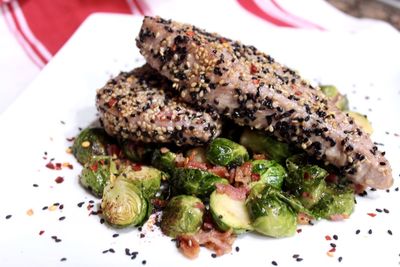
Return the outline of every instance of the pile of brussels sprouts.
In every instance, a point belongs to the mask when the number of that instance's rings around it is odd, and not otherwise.
[[[335,182],[331,182],[334,171],[328,167],[321,165],[287,144],[278,141],[262,132],[236,127],[203,147],[188,147],[184,148],[155,144],[136,144],[126,140],[116,140],[108,136],[102,128],[89,128],[82,131],[75,140],[72,150],[76,158],[83,166],[80,178],[80,184],[95,196],[102,199],[101,206],[102,215],[106,222],[115,227],[139,226],[145,223],[156,207],[162,210],[160,225],[162,231],[165,235],[175,238],[184,235],[194,235],[201,230],[205,219],[211,217],[214,227],[220,231],[230,231],[237,235],[250,230],[269,237],[286,237],[294,234],[300,217],[312,219],[329,219],[346,218],[352,213],[354,206],[354,191],[350,183],[342,177],[336,177]],[[251,166],[251,176],[257,178],[239,186],[246,191],[241,197],[231,193],[238,189],[238,184],[230,177],[233,170],[244,165]],[[226,171],[224,176],[212,171],[216,166]],[[335,98],[333,88],[322,88]],[[345,107],[347,102],[338,96],[341,108]],[[189,158],[200,166],[188,164]]]

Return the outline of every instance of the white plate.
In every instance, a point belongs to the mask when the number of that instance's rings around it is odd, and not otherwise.
[[[313,226],[298,226],[302,231],[293,237],[277,240],[251,234],[241,235],[235,243],[233,252],[220,258],[212,259],[210,250],[202,249],[199,259],[191,262],[179,254],[170,238],[162,236],[156,228],[143,227],[144,238],[140,238],[140,232],[135,229],[116,230],[99,223],[99,216],[89,216],[88,201],[93,199],[96,206],[99,200],[92,198],[78,183],[79,165],[65,150],[72,144],[65,139],[77,135],[79,127],[85,127],[96,119],[94,102],[95,90],[103,85],[111,75],[143,64],[134,40],[142,20],[133,17],[101,14],[90,17],[23,94],[0,118],[0,162],[1,170],[0,199],[0,266],[52,266],[56,265],[81,266],[138,266],[146,259],[146,266],[181,266],[236,265],[272,266],[272,261],[276,261],[279,266],[337,266],[339,256],[345,266],[377,265],[384,266],[398,266],[400,259],[400,192],[395,190],[399,185],[400,108],[400,60],[398,50],[400,44],[398,36],[394,36],[390,42],[383,42],[385,36],[376,36],[303,31],[283,29],[265,30],[256,35],[249,31],[237,32],[235,27],[229,27],[219,24],[208,28],[253,44],[282,61],[298,69],[310,79],[335,84],[349,96],[351,107],[367,114],[372,121],[375,131],[372,139],[383,144],[394,170],[395,184],[389,193],[368,191],[368,196],[357,200],[356,210],[350,219],[340,222],[322,221]],[[52,157],[55,162],[71,162],[75,169],[51,170],[44,167]],[[125,255],[125,248],[140,252],[134,261]],[[50,207],[54,203],[62,204],[64,209],[42,210],[44,206]],[[326,254],[331,248],[330,242],[336,244],[336,251],[331,257]],[[325,241],[325,235],[338,236],[338,240]],[[54,179],[60,175],[65,181],[58,185]],[[376,212],[376,208],[387,209],[390,213]],[[298,254],[303,261],[297,262],[293,254]],[[101,253],[113,247],[115,253]],[[85,202],[82,208],[77,207],[78,202]],[[366,213],[377,213],[374,218]],[[27,215],[28,210],[34,211],[31,216]],[[58,243],[52,236],[62,240]],[[42,158],[47,151],[47,159]]]

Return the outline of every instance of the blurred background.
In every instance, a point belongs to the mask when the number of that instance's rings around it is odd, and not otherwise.
[[[196,23],[201,27],[212,28],[212,25],[223,23],[228,27],[238,21],[242,24],[253,28],[255,34],[264,32],[271,27],[281,27],[321,31],[331,31],[351,33],[367,32],[371,34],[384,33],[390,36],[398,37],[400,26],[400,0],[217,0],[68,0],[0,0],[0,114],[31,83],[87,17],[96,12],[103,12],[127,14],[135,16],[158,15],[184,22]]]

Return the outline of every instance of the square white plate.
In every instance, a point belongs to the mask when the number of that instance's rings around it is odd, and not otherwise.
[[[400,266],[400,192],[396,189],[399,185],[400,133],[400,56],[398,50],[400,46],[400,37],[381,35],[331,33],[325,32],[282,29],[259,29],[258,35],[251,31],[236,31],[244,27],[241,21],[239,27],[216,24],[207,28],[212,31],[218,31],[229,37],[240,39],[269,53],[277,59],[299,70],[306,77],[316,82],[335,84],[349,97],[351,108],[368,115],[375,129],[373,138],[386,153],[394,169],[395,184],[388,192],[367,190],[368,196],[358,197],[355,211],[350,219],[340,222],[321,221],[312,226],[299,226],[299,233],[290,238],[273,239],[252,234],[243,234],[235,243],[232,253],[215,259],[210,256],[211,252],[203,248],[198,259],[191,261],[180,255],[170,238],[162,236],[156,227],[144,226],[141,233],[136,229],[116,230],[99,223],[100,217],[89,214],[91,210],[97,210],[98,200],[91,197],[78,183],[79,165],[66,150],[71,144],[67,139],[76,135],[80,127],[84,128],[97,119],[94,102],[95,90],[103,85],[110,76],[143,64],[134,40],[141,24],[141,19],[128,16],[99,14],[90,17],[22,95],[0,118],[0,164],[1,168],[0,201],[0,266],[139,266],[145,262],[147,266],[237,266],[241,265],[272,266],[272,261],[277,262],[278,266],[359,266],[363,265]],[[73,169],[52,170],[44,166],[54,157],[54,163],[72,162]],[[139,253],[134,260],[124,254],[126,248]],[[336,244],[336,251],[329,256],[327,252],[332,249],[331,243]],[[88,210],[89,200],[94,200],[94,208]],[[54,181],[58,177],[63,177],[64,182],[59,184]],[[102,252],[114,248],[115,253]],[[81,202],[85,202],[81,208],[76,205]],[[330,236],[333,240],[326,240],[325,236]],[[373,218],[368,213],[377,214]],[[304,260],[296,260],[295,255]]]

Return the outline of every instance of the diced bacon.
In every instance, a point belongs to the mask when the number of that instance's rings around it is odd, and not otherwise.
[[[215,166],[213,167],[208,169],[208,171],[218,176],[225,178],[229,178],[230,176],[230,175],[226,167],[220,166]]]
[[[208,168],[207,164],[198,162],[196,161],[189,161],[186,166],[188,168],[204,170],[208,170]]]
[[[330,220],[335,221],[340,221],[348,218],[350,216],[343,214],[335,214],[330,216]]]
[[[258,160],[260,160],[267,159],[265,154],[254,154],[253,157],[253,159]]]
[[[245,200],[248,192],[249,191],[248,188],[244,187],[235,187],[229,184],[216,184],[217,192],[218,193],[222,194],[226,194],[232,198],[232,199],[239,200]]]
[[[183,254],[185,256],[190,259],[194,259],[197,258],[200,250],[200,246],[198,242],[195,238],[194,236],[188,235],[184,235],[177,237],[177,238],[179,249]]]

